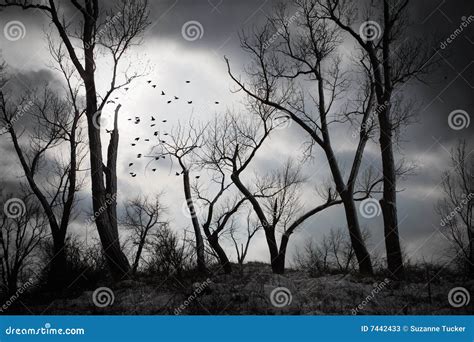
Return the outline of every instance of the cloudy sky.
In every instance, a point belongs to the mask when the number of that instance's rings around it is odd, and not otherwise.
[[[243,68],[249,61],[248,56],[240,50],[238,32],[261,24],[271,12],[276,1],[264,0],[233,1],[229,0],[177,0],[173,1],[150,1],[150,25],[141,44],[128,53],[127,58],[136,70],[147,70],[148,75],[132,84],[126,97],[121,93],[117,95],[123,105],[119,122],[121,131],[119,157],[119,201],[141,194],[152,194],[163,190],[174,229],[190,228],[190,222],[183,212],[184,201],[180,177],[175,176],[176,166],[166,162],[156,165],[158,171],[154,174],[146,165],[149,160],[136,160],[136,153],[148,154],[152,146],[142,143],[134,147],[130,145],[135,137],[152,136],[154,129],[149,127],[148,122],[151,115],[168,122],[159,127],[160,132],[169,131],[179,120],[184,121],[191,115],[197,120],[203,122],[229,109],[241,110],[242,96],[232,92],[235,86],[227,75],[223,57],[228,56],[236,73],[243,74]],[[449,44],[444,43],[474,12],[474,3],[462,0],[434,1],[414,1],[410,8],[412,33],[435,38],[431,47],[441,60],[441,64],[426,80],[426,84],[408,84],[402,92],[407,98],[415,99],[418,109],[417,122],[404,130],[396,157],[417,166],[416,173],[400,181],[399,206],[400,233],[403,247],[411,258],[437,258],[447,242],[440,232],[440,218],[435,215],[433,207],[442,195],[440,185],[443,171],[449,168],[450,150],[460,138],[469,139],[473,148],[474,124],[460,130],[453,130],[448,124],[448,114],[455,110],[464,110],[472,120],[474,109],[473,89],[474,85],[474,18]],[[44,37],[45,33],[53,30],[47,17],[35,10],[26,12],[14,9],[0,11],[0,42],[1,56],[14,78],[7,86],[20,92],[44,86],[45,82],[59,89],[62,81],[60,76],[51,69],[51,60]],[[281,167],[288,157],[300,160],[306,136],[295,124],[277,132],[259,153],[248,173],[264,173]],[[341,208],[332,208],[307,221],[293,237],[290,243],[290,255],[309,239],[319,239],[332,228],[344,227],[344,216]],[[14,187],[17,182],[22,181],[17,160],[8,137],[0,135],[0,152],[2,156],[1,176],[5,185]],[[308,177],[308,190],[329,178],[325,157],[316,150],[312,161],[304,165],[304,172]],[[382,216],[371,219],[361,218],[361,224],[372,233],[371,249],[383,253],[383,235]],[[341,134],[337,134],[336,150],[341,163],[349,162],[355,143],[346,126]],[[248,259],[267,260],[268,256],[263,234],[259,234],[253,244]],[[364,167],[379,167],[379,152],[376,144],[370,143],[364,157]],[[104,90],[109,81],[106,70],[110,64],[106,59],[98,63],[97,81],[100,89]],[[87,183],[80,195],[80,207],[86,212],[91,212],[89,187]],[[94,227],[84,227],[84,215],[75,221],[72,230],[80,234],[94,234]],[[309,207],[318,199],[310,191],[304,191],[301,201]],[[20,34],[6,30],[12,21],[20,21]],[[198,30],[188,36],[183,28],[191,22]],[[104,126],[108,124],[113,107],[105,107]],[[130,178],[128,164],[135,161],[136,178]],[[139,115],[146,124],[134,125],[129,119]],[[74,12],[65,6],[66,20],[74,20]],[[28,127],[28,118],[23,118],[16,124]],[[146,80],[151,80],[158,87],[152,88]],[[166,103],[176,95],[180,100]],[[192,106],[185,103],[192,100]]]

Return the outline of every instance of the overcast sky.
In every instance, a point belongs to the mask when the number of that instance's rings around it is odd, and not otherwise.
[[[119,156],[119,202],[142,193],[150,194],[163,190],[174,229],[180,230],[191,225],[184,213],[184,202],[181,179],[175,176],[176,167],[166,162],[156,165],[158,171],[153,173],[150,166],[146,169],[147,160],[136,160],[136,153],[148,154],[151,146],[141,143],[134,147],[130,145],[135,137],[152,136],[154,129],[148,126],[151,115],[168,122],[159,127],[160,132],[169,131],[178,120],[184,120],[191,115],[202,122],[229,109],[240,110],[242,97],[230,91],[236,88],[227,75],[223,57],[228,56],[236,73],[243,74],[242,68],[250,61],[240,48],[238,32],[262,23],[271,12],[275,1],[187,0],[170,1],[150,1],[150,17],[151,25],[145,34],[142,45],[136,47],[126,56],[134,68],[148,70],[149,75],[133,83],[126,97],[121,93],[117,95],[123,104],[119,124],[121,130]],[[470,140],[470,148],[474,147],[474,123],[461,130],[452,130],[448,124],[448,115],[454,110],[465,110],[472,122],[474,110],[473,88],[474,84],[474,20],[442,50],[440,46],[470,16],[474,14],[472,2],[463,0],[437,1],[414,1],[410,8],[413,32],[428,37],[437,37],[431,49],[441,57],[441,65],[427,79],[426,84],[408,84],[401,93],[417,101],[419,121],[403,131],[397,157],[417,166],[416,174],[400,181],[398,201],[401,242],[408,255],[414,258],[438,256],[447,243],[440,232],[440,220],[432,209],[442,194],[440,186],[442,174],[449,166],[450,150],[461,137]],[[38,11],[25,12],[9,8],[0,13],[0,39],[1,57],[15,77],[8,86],[20,92],[42,86],[47,82],[54,87],[60,87],[61,76],[50,69],[51,61],[44,38],[45,32],[53,30],[47,17]],[[259,153],[248,174],[263,173],[281,166],[288,157],[300,160],[306,138],[301,129],[294,124],[277,132]],[[293,237],[290,243],[289,254],[310,239],[319,239],[333,227],[345,227],[342,208],[332,208],[307,221]],[[9,137],[0,136],[0,151],[2,158],[0,176],[5,184],[13,188],[17,182],[23,180]],[[312,161],[304,165],[304,173],[309,176],[307,190],[329,178],[325,158],[316,150]],[[384,252],[382,215],[372,219],[361,218],[361,224],[372,232],[371,246],[380,253]],[[355,142],[347,128],[338,137],[336,149],[341,163],[349,163]],[[269,260],[264,236],[260,233],[254,242],[249,253],[249,260]],[[378,146],[371,142],[364,157],[364,167],[380,165]],[[18,40],[6,39],[5,27],[13,21],[20,21],[25,28]],[[97,82],[101,90],[108,85],[107,60],[98,63]],[[198,22],[197,39],[183,37],[183,26],[190,21]],[[91,213],[89,183],[80,193],[80,207]],[[311,191],[303,191],[302,200],[308,207],[318,200]],[[73,231],[84,234],[84,215],[74,222]],[[135,161],[134,170],[139,176],[130,178],[128,164]],[[104,120],[106,126],[114,107],[106,107]],[[142,117],[142,124],[136,125],[127,118]],[[23,118],[16,124],[28,127],[28,118]],[[66,11],[69,20],[74,20],[73,12]],[[145,80],[150,80],[158,86],[154,89]],[[94,227],[87,227],[88,234],[94,234]],[[176,95],[180,100],[166,103]],[[192,100],[192,106],[185,103]]]

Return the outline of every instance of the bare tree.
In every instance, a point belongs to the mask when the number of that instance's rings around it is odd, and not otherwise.
[[[30,189],[37,199],[48,220],[53,240],[53,253],[50,262],[49,284],[53,286],[61,287],[66,269],[65,241],[69,224],[72,218],[77,191],[80,189],[82,182],[78,175],[79,168],[86,154],[82,146],[82,133],[80,127],[80,121],[83,111],[78,107],[77,92],[71,85],[71,79],[72,75],[65,73],[67,82],[66,100],[61,99],[47,86],[42,93],[33,92],[24,96],[17,101],[13,100],[13,94],[9,94],[9,101],[5,100],[4,90],[0,90],[0,121],[4,124],[9,135]],[[32,127],[21,130],[17,127],[23,122],[27,122]],[[67,151],[63,154],[64,147]]]
[[[246,230],[244,234],[245,236],[245,243],[239,242],[242,240],[238,237],[239,233],[236,225],[231,225],[229,232],[235,248],[238,263],[240,267],[241,273],[243,270],[243,265],[249,249],[250,243],[252,239],[258,231],[262,228],[259,223],[252,219],[253,210],[249,210],[249,211],[246,217],[245,224]]]
[[[441,218],[442,231],[451,243],[454,250],[455,255],[460,262],[461,266],[465,268],[467,274],[471,276],[474,275],[474,222],[473,218],[474,198],[474,158],[469,151],[468,146],[465,141],[460,141],[457,146],[452,152],[452,168],[444,173],[442,182],[444,197],[438,204],[436,209]]]
[[[307,241],[303,248],[296,251],[294,258],[296,267],[306,270],[312,276],[316,276],[322,274],[334,272],[335,273],[346,273],[357,269],[357,264],[354,251],[348,234],[343,229],[332,229],[318,242],[313,240]],[[371,233],[364,229],[362,232],[364,240],[367,243]]]
[[[143,251],[147,249],[150,243],[151,235],[162,229],[164,227],[168,226],[168,222],[163,217],[166,211],[166,209],[161,202],[159,194],[154,198],[144,197],[140,196],[128,201],[125,207],[125,212],[121,221],[121,222],[130,232],[130,237],[132,244],[136,249],[132,266],[132,273],[135,274],[139,266]]]
[[[204,195],[197,182],[193,188],[198,200],[204,203],[204,219],[202,227],[209,244],[218,260],[225,273],[232,273],[232,267],[229,259],[224,249],[219,242],[220,236],[226,232],[227,228],[231,227],[232,223],[232,216],[236,214],[246,199],[242,197],[236,197],[226,201],[218,206],[218,201],[231,184],[225,184],[225,175],[222,173],[222,178],[219,182],[219,188],[212,198]]]
[[[151,273],[157,273],[166,275],[175,274],[179,276],[183,270],[188,270],[192,268],[194,255],[193,251],[195,250],[194,243],[190,244],[185,232],[183,237],[181,237],[167,226],[163,226],[163,228],[157,231],[151,233],[151,238],[147,250],[150,257],[147,263],[147,270]]]
[[[309,3],[314,7],[318,7],[318,17],[322,20],[330,20],[351,37],[361,48],[364,54],[362,63],[368,67],[373,83],[377,105],[377,114],[379,126],[379,142],[381,154],[383,173],[383,197],[380,201],[384,220],[384,228],[388,268],[394,278],[404,279],[404,271],[402,254],[399,239],[396,197],[397,187],[397,168],[394,156],[394,136],[401,125],[406,124],[409,117],[409,111],[401,109],[401,98],[397,94],[400,88],[411,79],[417,79],[437,62],[432,51],[426,47],[425,38],[417,38],[408,31],[409,26],[408,21],[409,0],[405,0],[395,3],[385,0],[378,6],[371,4],[370,10],[356,2],[332,0],[310,0]],[[358,32],[353,29],[354,23],[364,21]]]
[[[5,209],[0,212],[0,273],[3,284],[7,287],[9,295],[14,294],[17,290],[18,283],[24,275],[25,271],[29,270],[30,275],[31,269],[28,269],[33,263],[32,257],[33,257],[35,250],[46,237],[46,229],[48,221],[40,207],[34,200],[34,198],[23,193],[19,198],[8,196],[2,196],[2,205]],[[31,278],[27,275],[26,279]]]
[[[246,116],[229,114],[219,119],[220,125],[217,129],[218,133],[215,154],[222,165],[231,175],[231,179],[236,187],[249,202],[258,220],[264,231],[269,250],[272,269],[274,273],[284,273],[286,249],[290,237],[301,224],[309,218],[327,208],[340,203],[333,195],[330,190],[326,193],[326,201],[320,205],[301,213],[298,198],[298,188],[302,181],[299,171],[293,167],[291,162],[286,163],[284,168],[269,175],[258,177],[254,186],[246,185],[243,179],[244,171],[246,171],[257,153],[273,130],[281,123],[272,119],[276,109],[272,107],[250,99],[248,106],[250,114]],[[276,235],[279,230],[282,234],[280,244],[277,243]]]
[[[66,49],[70,59],[83,83],[86,101],[86,114],[88,125],[93,211],[99,214],[95,220],[98,231],[112,274],[117,278],[125,277],[130,269],[129,263],[120,247],[117,224],[116,205],[116,173],[115,166],[117,151],[118,132],[116,125],[109,144],[107,164],[103,163],[100,119],[103,108],[114,91],[123,87],[139,75],[135,74],[131,75],[125,74],[125,79],[122,83],[117,77],[120,64],[126,51],[135,44],[139,43],[139,39],[148,25],[148,12],[146,0],[135,1],[127,0],[121,0],[115,3],[113,8],[106,10],[102,9],[98,0],[73,0],[69,1],[78,15],[67,16],[73,20],[65,20],[64,15],[60,10],[58,2],[51,0],[46,1],[39,4],[33,1],[25,0],[17,1],[1,1],[0,7],[18,7],[26,10],[31,9],[40,10],[48,16],[56,29]],[[96,86],[97,58],[102,53],[108,54],[112,59],[113,63],[109,88],[101,98],[98,94]],[[82,46],[75,45],[78,39]],[[113,201],[112,205],[108,205],[108,201]],[[82,57],[79,53],[82,48]]]
[[[374,102],[374,87],[365,67],[357,72],[363,75],[362,87],[354,94],[355,87],[351,87],[351,76],[341,68],[342,57],[337,53],[340,42],[338,30],[317,15],[315,1],[294,1],[296,12],[292,15],[284,5],[278,6],[275,13],[261,29],[241,36],[242,47],[252,57],[252,63],[247,69],[248,81],[241,80],[231,70],[229,60],[227,59],[228,73],[237,85],[239,90],[243,90],[246,94],[266,105],[297,123],[309,135],[308,154],[312,152],[315,145],[320,147],[327,159],[337,193],[344,207],[348,229],[361,272],[371,274],[373,271],[370,256],[362,238],[354,197],[354,190],[361,165],[364,149],[374,130],[374,123],[371,119]],[[357,124],[359,136],[350,170],[349,176],[345,179],[333,145],[331,127],[348,121]],[[314,82],[316,94],[309,91],[308,82]],[[276,30],[279,34],[280,40],[275,42],[271,35]],[[338,102],[343,96],[347,100],[342,106]]]
[[[176,172],[177,176],[182,175],[183,183],[183,187],[186,204],[194,231],[196,247],[197,266],[200,271],[206,271],[205,254],[205,247],[195,203],[192,192],[190,175],[194,162],[195,151],[201,147],[203,143],[203,137],[205,128],[196,126],[192,120],[189,120],[189,127],[185,127],[180,123],[170,132],[168,141],[162,139],[159,147],[158,158],[162,156],[169,156],[177,161],[180,172]]]
[[[204,138],[204,143],[199,153],[197,163],[206,171],[211,174],[210,180],[206,180],[206,185],[204,190],[201,183],[196,180],[193,186],[193,191],[199,201],[203,203],[204,213],[204,218],[202,227],[208,241],[215,255],[219,261],[225,273],[231,273],[232,267],[229,259],[224,249],[219,242],[219,237],[228,231],[235,231],[233,216],[238,213],[239,209],[243,206],[247,199],[238,192],[236,195],[226,196],[225,195],[235,189],[226,166],[222,161],[222,148],[226,141],[224,128],[230,128],[227,124],[222,125],[220,114],[217,115],[211,124],[207,126]]]

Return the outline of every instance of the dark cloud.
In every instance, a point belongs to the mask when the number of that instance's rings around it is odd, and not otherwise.
[[[403,245],[412,252],[418,253],[418,257],[438,248],[436,244],[426,242],[440,222],[433,209],[439,199],[442,174],[449,166],[451,149],[460,138],[469,139],[472,149],[474,142],[474,101],[472,96],[474,83],[474,21],[462,26],[474,13],[474,3],[461,0],[423,0],[410,3],[411,34],[423,37],[440,63],[425,79],[425,84],[412,81],[399,93],[406,100],[413,100],[417,122],[402,130],[396,158],[417,165],[416,173],[400,181],[399,206],[400,228]],[[140,58],[149,58],[156,66],[156,79],[160,86],[174,93],[201,100],[216,96],[224,98],[226,106],[233,107],[241,98],[228,92],[232,88],[222,61],[224,55],[228,56],[237,70],[248,63],[248,56],[240,50],[239,31],[263,23],[277,1],[261,0],[234,1],[230,0],[167,0],[163,1],[150,1],[150,27],[145,35],[144,44],[137,49]],[[49,55],[38,35],[44,30],[51,30],[47,19],[37,11],[33,13],[6,9],[0,16],[4,19],[24,21],[28,33],[24,40],[13,43],[2,40],[3,57],[16,71],[15,92],[21,93],[22,89],[42,86],[46,82],[56,87],[62,82],[44,67]],[[120,149],[122,158],[119,162],[121,195],[130,196],[153,190],[167,190],[167,201],[178,208],[169,214],[174,217],[176,225],[182,227],[189,223],[182,218],[181,184],[167,163],[159,167],[159,177],[132,181],[128,177],[128,163],[136,152],[130,150],[129,139],[137,133],[123,122]],[[289,156],[299,160],[306,136],[293,124],[287,131],[282,130],[255,162],[253,172],[264,172],[278,168]],[[332,227],[344,226],[344,214],[340,206],[324,212],[308,221],[301,229],[301,236],[319,238]],[[311,176],[309,187],[316,186],[325,181],[329,176],[325,168],[326,162],[320,151],[315,151],[314,160],[304,165],[304,172]],[[349,166],[352,160],[354,142],[347,130],[342,128],[335,131],[338,158],[342,165]],[[166,110],[156,104],[156,97],[147,90],[141,90],[132,108],[148,114],[154,111],[163,116]],[[453,130],[448,123],[448,115],[455,110],[462,110],[469,114],[471,125],[463,130]],[[374,248],[383,249],[381,216],[373,220],[362,220],[362,224],[372,232]],[[378,145],[372,142],[364,158],[364,167],[372,166],[380,168]],[[191,41],[182,37],[183,25],[191,21],[198,22],[198,39]],[[90,213],[90,203],[87,186],[82,195],[81,209]],[[12,152],[5,138],[0,136],[0,148],[10,161]],[[193,89],[183,88],[183,79],[198,78],[201,82]],[[251,258],[266,258],[266,252],[259,241]],[[306,193],[304,199],[309,207],[321,199]],[[25,58],[29,46],[34,46],[38,55],[32,60]],[[290,247],[290,254],[304,242],[304,238],[295,238]],[[74,12],[66,6],[66,17],[70,20],[74,19]],[[187,113],[185,107],[176,107],[176,113]],[[114,1],[106,1],[103,6],[110,7]],[[127,116],[138,114],[128,108]],[[0,175],[4,175],[5,167],[1,166]],[[79,227],[82,219],[78,218]]]

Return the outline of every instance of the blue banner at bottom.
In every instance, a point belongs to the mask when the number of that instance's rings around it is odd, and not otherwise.
[[[185,342],[218,342],[250,342],[254,341],[263,342],[293,342],[316,341],[320,342],[391,341],[415,342],[425,341],[474,342],[474,320],[472,316],[295,316],[0,316],[0,342],[19,341],[55,341],[120,342],[124,341],[139,342]]]

